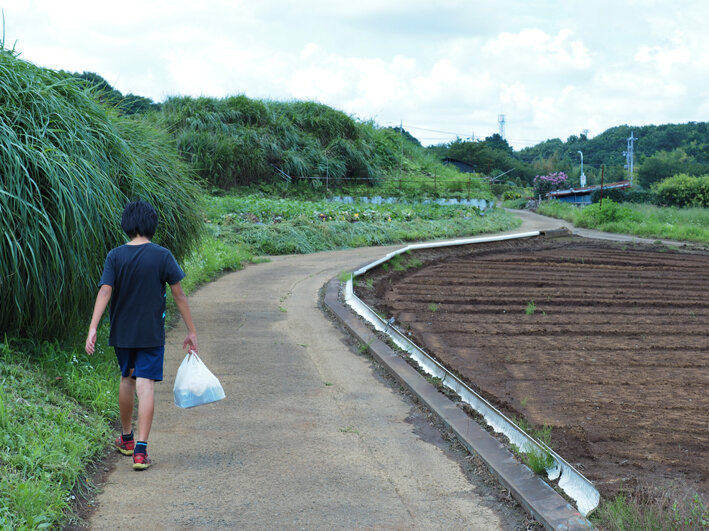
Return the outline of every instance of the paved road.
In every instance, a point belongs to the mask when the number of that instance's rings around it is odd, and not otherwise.
[[[156,464],[147,472],[133,472],[130,458],[124,458],[110,474],[90,523],[91,529],[260,529],[388,528],[393,529],[500,529],[506,527],[500,512],[494,510],[488,494],[480,493],[443,449],[422,439],[410,419],[413,408],[395,388],[384,383],[374,372],[369,361],[346,344],[344,335],[317,308],[318,289],[338,272],[381,256],[392,248],[377,248],[277,258],[225,276],[189,297],[198,329],[203,360],[221,379],[228,398],[219,403],[189,410],[180,410],[172,404],[172,383],[181,358],[182,329],[169,332],[164,382],[157,388],[156,415],[148,451]]]
[[[422,413],[395,387],[378,375],[368,358],[358,355],[344,335],[317,307],[318,291],[331,277],[382,256],[396,247],[382,247],[283,257],[227,275],[197,291],[189,298],[199,335],[202,358],[222,381],[228,398],[218,403],[184,411],[172,405],[172,384],[181,358],[182,327],[167,334],[165,381],[157,387],[155,420],[148,450],[155,465],[146,472],[133,472],[130,458],[122,458],[108,477],[90,522],[91,529],[232,529],[237,528],[298,529],[510,529],[519,525],[520,516],[502,509],[489,490],[469,480],[462,468],[420,418]],[[524,225],[516,232],[558,227],[565,223],[524,214]]]

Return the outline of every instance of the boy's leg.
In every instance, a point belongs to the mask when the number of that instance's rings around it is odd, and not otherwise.
[[[121,378],[119,390],[119,403],[120,417],[122,429],[122,433],[126,435],[130,434],[132,430],[132,420],[134,405],[134,400],[136,389],[136,381],[130,376],[125,377],[123,375]]]
[[[152,423],[154,411],[154,380],[140,377],[135,380],[138,398],[138,436],[136,440],[147,443]]]
[[[133,469],[144,470],[151,466],[151,461],[147,456],[147,444],[154,414],[154,387],[155,381],[162,381],[164,354],[164,346],[140,349],[136,357],[136,362],[134,374],[136,378],[136,388],[138,399],[138,436],[135,444]]]

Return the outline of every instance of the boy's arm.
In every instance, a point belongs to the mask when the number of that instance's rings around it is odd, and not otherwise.
[[[112,286],[104,284],[99,288],[90,325],[85,345],[85,351],[90,355],[94,353],[97,336],[97,330],[100,320],[111,297],[112,293]]]
[[[183,345],[183,349],[187,348],[196,351],[198,350],[196,332],[196,328],[195,328],[186,296],[182,290],[180,282],[178,282],[170,286],[173,298],[188,329],[188,333]]]

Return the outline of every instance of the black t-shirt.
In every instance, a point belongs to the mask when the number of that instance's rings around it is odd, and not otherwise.
[[[107,255],[99,286],[104,285],[112,286],[110,313],[111,326],[109,340],[109,345],[124,348],[155,347],[163,346],[165,342],[164,324],[166,301],[166,283],[172,285],[182,280],[185,276],[170,251],[154,243],[147,243],[139,245],[124,245],[111,250]]]

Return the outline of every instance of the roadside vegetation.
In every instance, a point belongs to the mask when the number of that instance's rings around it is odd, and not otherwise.
[[[648,238],[668,239],[701,243],[709,245],[709,208],[694,208],[660,207],[652,205],[624,203],[620,204],[610,200],[603,200],[603,204],[597,203],[584,207],[578,207],[571,204],[557,201],[544,201],[535,209],[541,214],[570,221],[576,226]]]
[[[709,527],[709,509],[698,494],[689,494],[679,486],[663,489],[638,486],[630,489],[624,494],[619,494],[613,499],[602,499],[600,505],[591,516],[591,522],[600,529],[606,531],[643,531],[652,530],[663,531],[667,530],[704,531]]]

